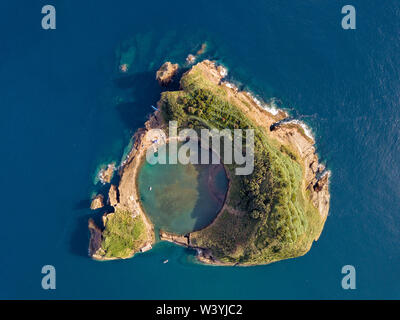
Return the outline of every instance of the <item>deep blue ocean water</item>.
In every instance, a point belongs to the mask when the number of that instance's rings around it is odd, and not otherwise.
[[[205,298],[214,299],[321,299],[400,298],[400,108],[400,5],[398,1],[313,1],[272,0],[248,2],[231,0],[214,3],[207,1],[50,1],[57,9],[57,30],[41,30],[41,9],[48,1],[1,1],[0,8],[0,104],[1,167],[0,298],[151,299]],[[91,194],[101,188],[93,182],[99,166],[113,160],[119,162],[132,134],[152,111],[149,106],[158,100],[160,90],[153,74],[165,59],[183,60],[188,53],[194,52],[204,40],[210,44],[206,55],[226,65],[232,79],[267,100],[274,97],[313,128],[321,158],[332,172],[330,214],[320,239],[306,256],[269,265],[245,268],[204,266],[194,263],[193,252],[167,243],[160,243],[153,250],[129,260],[97,263],[87,257],[87,219],[93,214],[87,208]],[[127,79],[118,79],[116,67],[116,53],[123,42],[133,38],[138,40],[138,57]],[[41,288],[41,267],[46,264],[55,265],[57,274],[57,289],[46,291]],[[341,7],[350,3],[357,9],[357,29],[345,31],[341,27]],[[341,268],[349,264],[355,266],[357,273],[357,290],[343,290]]]

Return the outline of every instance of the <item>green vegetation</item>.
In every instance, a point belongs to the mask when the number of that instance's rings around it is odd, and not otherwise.
[[[139,215],[133,218],[132,214],[128,211],[118,210],[116,212],[107,216],[107,220],[104,232],[103,233],[102,249],[104,250],[104,257],[109,258],[125,258],[131,256],[133,252],[137,252],[146,242],[146,234],[147,234],[143,218]]]
[[[202,69],[196,66],[181,78],[181,91],[163,92],[161,99],[161,110],[166,121],[173,120],[178,121],[178,126],[198,130],[202,128],[231,129],[255,129],[255,161],[254,172],[248,176],[238,176],[234,174],[235,165],[225,165],[230,173],[231,186],[226,208],[211,225],[202,230],[192,233],[190,237],[192,245],[210,249],[218,260],[228,263],[254,264],[267,263],[304,254],[308,251],[313,241],[320,233],[323,223],[317,210],[311,203],[307,194],[302,190],[303,168],[295,152],[288,146],[281,145],[270,138],[264,128],[258,127],[236,106],[228,100],[225,89],[210,82]]]

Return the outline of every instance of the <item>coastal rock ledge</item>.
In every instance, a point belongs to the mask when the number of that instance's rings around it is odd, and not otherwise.
[[[192,67],[180,78],[180,90],[163,92],[157,105],[158,109],[149,118],[144,127],[134,134],[134,145],[119,171],[120,178],[118,186],[111,186],[108,198],[115,211],[103,216],[103,231],[89,221],[90,236],[89,256],[102,260],[128,258],[141,251],[146,251],[155,242],[154,227],[142,207],[136,183],[139,169],[148,148],[156,141],[160,145],[168,142],[169,136],[164,142],[153,129],[161,129],[168,135],[168,121],[176,120],[180,127],[198,129],[206,127],[224,129],[253,128],[255,133],[254,170],[249,176],[235,175],[235,169],[240,166],[234,164],[224,165],[229,181],[227,194],[222,208],[212,223],[205,228],[183,235],[160,231],[160,239],[197,250],[199,261],[210,264],[247,266],[270,263],[284,259],[293,258],[306,254],[322,232],[329,210],[330,197],[329,188],[330,172],[320,163],[316,152],[314,139],[305,125],[297,121],[289,121],[287,112],[261,102],[250,93],[239,89],[224,79],[227,73],[226,69],[209,60],[203,60]],[[163,83],[170,81],[177,68],[168,61],[157,74],[157,79]]]

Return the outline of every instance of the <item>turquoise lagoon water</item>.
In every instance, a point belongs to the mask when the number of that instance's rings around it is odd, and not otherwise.
[[[158,148],[158,153],[165,152],[167,161],[167,164],[150,164],[148,161],[144,160],[139,172],[138,181],[138,186],[142,205],[157,229],[182,234],[201,229],[210,224],[214,219],[222,207],[227,189],[228,185],[228,181],[222,164],[170,164],[170,158],[169,149],[166,144]]]
[[[41,29],[41,7],[49,2],[16,0],[0,2],[0,107],[2,224],[0,266],[0,298],[149,299],[207,298],[246,299],[309,299],[400,298],[400,182],[400,82],[400,6],[398,1],[352,0],[357,12],[357,30],[344,31],[341,27],[341,8],[349,2],[340,0],[303,1],[275,0],[247,2],[239,1],[116,1],[52,1],[57,11],[57,30],[47,31]],[[312,127],[321,159],[332,172],[331,187],[331,209],[322,235],[305,256],[268,265],[246,268],[205,266],[194,263],[194,252],[165,242],[160,242],[150,251],[125,261],[96,262],[87,257],[88,234],[87,223],[89,216],[99,220],[103,212],[92,212],[88,209],[91,193],[107,191],[95,178],[98,168],[112,161],[121,162],[134,133],[144,122],[159,98],[161,89],[154,78],[155,72],[166,59],[183,65],[186,54],[196,52],[205,40],[209,47],[202,57],[214,59],[228,67],[230,80],[267,100],[272,99]],[[41,288],[41,267],[47,264],[55,265],[57,273],[57,290],[47,292]],[[357,290],[341,289],[341,267],[349,263],[357,269]],[[121,62],[130,63],[128,75],[120,75],[118,67]]]

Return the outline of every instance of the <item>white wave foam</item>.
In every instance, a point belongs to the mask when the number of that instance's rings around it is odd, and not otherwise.
[[[218,69],[220,74],[222,78],[225,78],[228,74],[228,70],[224,67],[220,65],[219,67],[218,65]]]
[[[331,176],[331,171],[327,169],[326,169],[320,177],[320,179],[324,177],[326,175],[328,175],[329,179]]]
[[[227,81],[223,81],[222,83],[221,81],[221,84],[231,89],[232,89],[237,92],[239,90],[237,86],[236,85],[232,83]]]
[[[274,115],[276,115],[279,113],[280,109],[277,108],[275,103],[272,101],[273,102],[269,104],[262,102],[251,93],[249,91],[248,94],[255,103],[261,108],[265,110]]]
[[[315,140],[314,136],[310,128],[303,122],[299,120],[295,119],[293,120],[292,120],[285,122],[286,124],[291,123],[299,125],[303,128],[304,132],[310,139]]]

